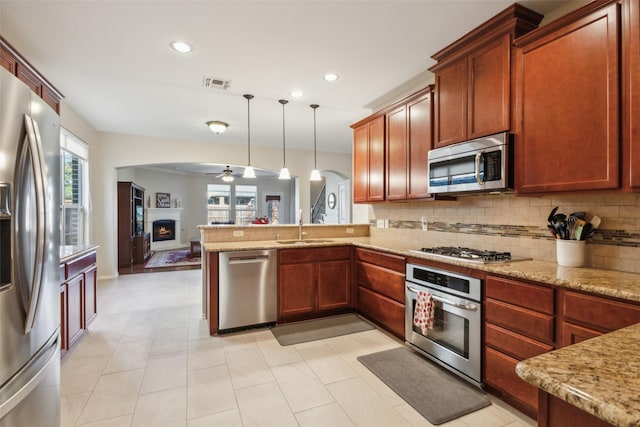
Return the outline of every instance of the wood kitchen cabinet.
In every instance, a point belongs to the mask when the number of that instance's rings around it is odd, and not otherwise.
[[[510,404],[535,418],[538,406],[538,388],[518,378],[514,368],[519,361],[553,350],[555,341],[555,292],[553,288],[487,274],[485,282],[485,316],[484,331],[485,339],[483,363],[484,383],[488,388]]]
[[[623,68],[623,147],[623,160],[622,164],[623,188],[628,188],[634,191],[640,191],[640,114],[638,114],[640,107],[640,65],[640,0],[624,0],[623,5],[624,24],[622,33],[623,41],[623,64],[627,64]]]
[[[512,126],[511,120],[512,100],[512,43],[515,38],[537,27],[543,16],[517,4],[515,4],[431,57],[439,63],[429,69],[435,74],[434,131],[434,147],[440,147],[463,141],[510,130]]]
[[[350,246],[342,247],[326,247],[295,249],[284,249],[278,251],[278,322],[285,321],[299,320],[305,318],[317,317],[318,314],[332,314],[343,311],[348,311],[353,305],[353,295],[351,283],[352,250]]]
[[[386,200],[391,201],[396,200],[425,199],[430,197],[427,191],[427,169],[428,151],[433,148],[432,125],[433,86],[431,85],[411,96],[394,107],[391,111],[386,114],[386,136],[385,140],[386,154],[385,170],[386,180]]]
[[[60,101],[65,97],[54,87],[23,57],[3,38],[0,35],[0,66],[6,69],[31,88],[31,90],[39,96],[60,115]]]
[[[385,147],[384,140],[385,135],[384,130],[385,120],[384,116],[378,116],[364,122],[358,122],[353,129],[353,171],[354,169],[353,197],[355,203],[361,203],[383,201],[385,193],[384,174],[385,159],[384,154]]]
[[[358,312],[403,340],[405,336],[405,277],[406,261],[404,257],[361,248],[356,248],[356,260],[357,308]]]
[[[97,284],[96,251],[95,247],[63,258],[60,265],[60,299],[61,317],[60,321],[61,329],[60,339],[61,343],[61,357],[73,346],[83,334],[97,314]]]
[[[583,190],[615,189],[620,187],[620,53],[621,8],[616,1],[600,1],[591,3],[576,11],[522,37],[515,41],[516,87],[516,138],[515,155],[516,189],[519,194]]]

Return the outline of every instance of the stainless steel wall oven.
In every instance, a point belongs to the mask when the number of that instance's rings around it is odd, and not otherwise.
[[[482,311],[481,300],[482,280],[434,268],[407,263],[406,270],[405,295],[406,299],[405,335],[407,344],[427,357],[477,386],[481,386],[481,331]],[[414,314],[417,296],[420,291],[429,292],[432,296],[435,308],[434,313],[434,327],[424,332],[413,324]]]

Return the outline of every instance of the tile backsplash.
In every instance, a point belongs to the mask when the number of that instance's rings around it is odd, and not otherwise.
[[[556,261],[555,242],[547,228],[547,218],[552,208],[558,206],[558,212],[567,213],[585,211],[587,220],[596,215],[602,219],[601,225],[586,243],[586,266],[600,268],[640,273],[640,194],[614,194],[578,194],[560,196],[518,197],[511,194],[462,196],[455,201],[374,204],[369,206],[369,217],[372,237],[380,237],[416,248],[447,245],[473,247],[482,249],[510,251],[514,254],[552,262]]]

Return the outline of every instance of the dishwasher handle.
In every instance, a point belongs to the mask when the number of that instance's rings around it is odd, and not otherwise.
[[[259,255],[255,256],[243,256],[229,257],[228,262],[230,264],[241,264],[256,263],[267,262],[269,259],[269,255]]]

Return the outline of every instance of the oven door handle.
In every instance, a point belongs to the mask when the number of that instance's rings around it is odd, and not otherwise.
[[[432,298],[436,301],[465,310],[472,311],[476,311],[478,307],[476,304],[468,303],[460,303],[449,300],[432,294]],[[407,285],[407,289],[415,293],[419,292],[419,290]]]

